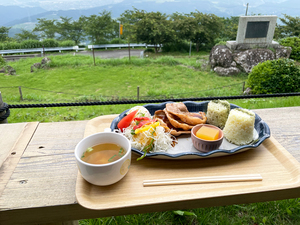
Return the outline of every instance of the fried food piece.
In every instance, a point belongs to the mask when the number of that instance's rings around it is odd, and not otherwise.
[[[194,127],[191,125],[187,124],[182,121],[181,120],[180,118],[175,115],[172,115],[174,114],[168,112],[166,108],[165,107],[164,111],[170,122],[175,128],[181,128],[186,131],[190,130]]]
[[[175,128],[170,122],[167,116],[164,111],[165,110],[156,110],[153,117],[154,119],[158,119],[162,126],[164,127],[168,127],[171,134],[175,136],[180,136],[182,134],[189,134],[192,132],[189,130],[187,131],[180,128]]]
[[[168,113],[173,115],[177,117],[184,123],[190,125],[194,125],[206,123],[207,118],[204,112],[194,113],[190,113],[184,103],[180,102],[178,103],[167,103],[165,108]]]

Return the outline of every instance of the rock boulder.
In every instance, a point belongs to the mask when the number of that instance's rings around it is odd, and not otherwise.
[[[41,64],[43,68],[43,65],[46,65],[50,63],[51,61],[52,60],[47,57],[46,57],[42,59]]]
[[[283,58],[289,58],[291,54],[292,50],[292,48],[290,47],[280,46],[276,49],[276,53],[275,55],[276,59]]]
[[[12,67],[8,65],[6,66],[5,66],[2,68],[0,70],[1,73],[6,73],[8,75],[16,75],[16,70]]]
[[[37,69],[41,68],[41,63],[34,63],[31,67],[31,72],[33,72]]]
[[[249,87],[247,88],[246,89],[243,93],[245,95],[249,95],[253,92],[252,91]]]
[[[217,45],[212,48],[209,58],[209,63],[212,69],[218,74],[222,76],[226,76],[233,75],[237,73],[242,72],[250,73],[253,67],[260,63],[268,60],[272,60],[280,58],[289,58],[291,51],[290,47],[279,46],[273,51],[267,48],[259,48],[243,50],[230,50],[227,46],[223,45]]]
[[[217,45],[213,47],[210,53],[209,59],[211,67],[214,68],[218,66],[221,67],[229,68],[230,67],[233,60],[232,52],[231,51],[227,46],[223,45]]]
[[[275,59],[275,55],[272,50],[266,49],[252,49],[244,51],[238,53],[234,56],[234,60],[241,68],[244,72],[249,73],[250,73],[253,67],[257,65],[257,64],[268,60],[272,60]]]
[[[214,70],[218,75],[223,76],[237,75],[238,74],[241,72],[240,69],[239,69],[236,67],[228,67],[230,68],[218,67],[218,66],[214,68]]]

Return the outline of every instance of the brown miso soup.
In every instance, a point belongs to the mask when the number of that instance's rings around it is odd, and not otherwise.
[[[111,143],[103,143],[91,147],[86,150],[83,154],[81,158],[83,161],[92,164],[105,164],[113,162],[119,159],[123,156],[124,156],[126,152],[124,148],[119,145]]]

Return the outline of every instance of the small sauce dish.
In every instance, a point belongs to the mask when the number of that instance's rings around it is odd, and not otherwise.
[[[194,126],[191,131],[191,138],[194,146],[198,151],[205,152],[210,152],[210,151],[218,149],[221,145],[223,140],[223,131],[219,128],[213,125],[205,124],[199,124],[195,126]],[[208,140],[202,139],[196,136],[197,131],[203,126],[206,126],[211,128],[219,130],[219,132],[218,139],[214,140]]]

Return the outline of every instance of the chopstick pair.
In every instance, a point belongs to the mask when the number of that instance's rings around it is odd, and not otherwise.
[[[248,174],[246,175],[236,175],[216,176],[199,177],[179,178],[169,179],[149,180],[144,180],[143,182],[143,187],[152,186],[175,185],[182,184],[192,184],[211,183],[232,182],[256,181],[261,181],[263,177],[259,174]]]

